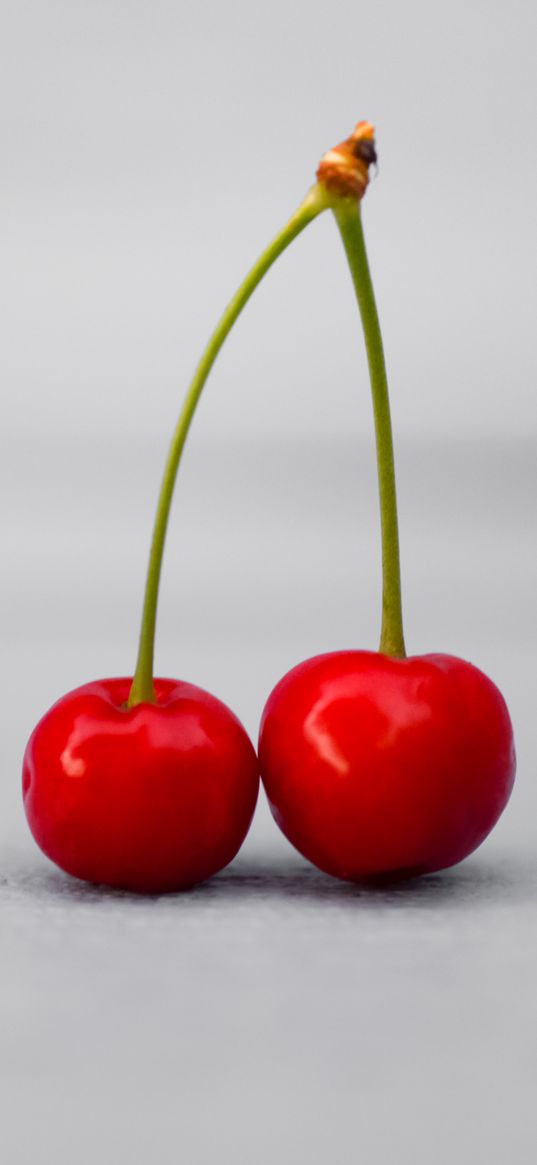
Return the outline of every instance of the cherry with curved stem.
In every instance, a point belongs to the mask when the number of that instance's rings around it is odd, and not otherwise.
[[[273,816],[287,837],[303,855],[331,875],[358,881],[413,876],[452,866],[478,847],[496,823],[510,797],[515,775],[515,756],[512,729],[505,701],[493,683],[472,664],[445,654],[406,658],[402,617],[398,527],[392,430],[382,340],[362,229],[360,203],[367,186],[369,165],[377,160],[372,125],[359,122],[352,136],[322,158],[317,177],[329,198],[348,261],[362,321],[371,382],[376,441],[381,522],[383,583],[380,653],[352,650],[319,655],[295,667],[278,683],[266,702],[260,726],[259,755],[261,774]]]
[[[188,683],[152,677],[158,592],[168,520],[179,463],[197,403],[217,355],[238,316],[268,269],[325,205],[324,192],[315,186],[289,221],[256,262],[222,316],[195,371],[172,439],[159,497],[150,552],[136,670],[132,679],[108,679],[86,684],[60,699],[38,723],[28,742],[23,763],[23,792],[26,815],[33,835],[45,853],[65,871],[85,880],[142,892],[181,890],[216,873],[234,857],[248,832],[260,787],[256,752],[240,723],[228,708],[210,694]]]

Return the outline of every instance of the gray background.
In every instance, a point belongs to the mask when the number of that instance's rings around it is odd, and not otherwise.
[[[533,1162],[535,1155],[536,830],[534,654],[536,427],[534,396],[535,16],[530,2],[425,4],[183,3],[49,2],[0,5],[1,315],[3,562],[2,769],[0,835],[2,1145],[5,1161],[149,1162],[368,1163]],[[411,651],[447,650],[475,661],[500,684],[512,711],[519,756],[519,784],[503,820],[481,851],[456,870],[395,890],[372,893],[340,884],[309,869],[279,835],[262,800],[243,853],[226,873],[188,895],[146,902],[72,883],[41,857],[28,834],[20,806],[20,757],[32,725],[60,693],[91,678],[129,671],[133,665],[148,541],[162,464],[183,391],[209,330],[249,264],[302,198],[320,156],[365,116],[377,124],[381,172],[365,198],[364,218],[386,343],[397,445],[407,640]],[[232,705],[254,738],[264,698],[286,669],[309,654],[346,646],[377,646],[379,545],[369,393],[356,309],[334,225],[324,215],[270,274],[226,347],[202,401],[180,477],[164,570],[157,650],[157,671],[199,682]]]

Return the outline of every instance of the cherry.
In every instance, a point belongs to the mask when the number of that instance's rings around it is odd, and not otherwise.
[[[276,686],[265,705],[260,731],[259,756],[263,780],[273,815],[286,836],[304,856],[328,873],[345,879],[364,880],[376,877],[423,874],[455,864],[478,847],[496,823],[506,804],[514,782],[515,762],[512,731],[505,701],[496,687],[477,667],[448,655],[433,655],[401,659],[366,651],[345,651],[314,657],[292,669]]]
[[[382,340],[362,229],[360,203],[369,182],[369,166],[377,160],[373,126],[360,121],[351,136],[323,157],[317,173],[317,198],[333,211],[347,257],[362,321],[371,382],[376,440],[381,521],[383,582],[380,652],[342,651],[310,659],[289,672],[269,696],[262,716],[259,746],[260,771],[274,817],[289,840],[321,869],[343,878],[356,880],[424,873],[452,865],[471,853],[490,832],[508,801],[516,772],[512,730],[506,705],[496,686],[473,665],[445,654],[406,658],[402,618],[398,525],[392,431]]]
[[[24,801],[30,827],[40,847],[64,870],[92,881],[144,891],[176,890],[214,874],[233,858],[246,834],[252,817],[259,785],[257,762],[251,743],[233,713],[208,693],[180,682],[152,678],[158,593],[167,528],[178,469],[187,435],[205,383],[225,339],[262,278],[282,252],[328,204],[322,187],[317,184],[247,274],[219,321],[196,368],[172,438],[158,500],[148,566],[136,669],[133,678],[89,683],[59,700],[41,720],[29,741],[24,762]]]
[[[196,686],[165,679],[155,679],[156,702],[127,705],[132,680],[123,678],[92,682],[72,691],[59,700],[35,728],[26,748],[23,769],[23,788],[26,813],[34,837],[48,857],[67,872],[79,878],[135,891],[154,892],[180,890],[211,876],[233,859],[246,835],[255,809],[259,785],[256,753],[238,720],[220,701]]]

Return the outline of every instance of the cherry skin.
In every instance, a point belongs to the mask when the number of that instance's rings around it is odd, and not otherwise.
[[[223,703],[196,686],[168,679],[155,679],[156,703],[143,703],[127,708],[131,678],[96,680],[61,697],[37,725],[27,745],[23,766],[23,791],[26,814],[33,836],[47,856],[70,875],[95,883],[142,892],[154,893],[184,889],[209,877],[231,862],[247,834],[255,808],[259,788],[258,766],[254,749],[239,721]]]
[[[475,666],[454,657],[440,654],[398,659],[366,651],[346,651],[317,656],[295,667],[277,685],[267,700],[261,723],[259,750],[261,774],[273,815],[285,835],[300,852],[322,870],[343,879],[358,881],[423,874],[454,865],[478,847],[494,826],[509,799],[516,771],[512,729],[506,705],[496,686]]]

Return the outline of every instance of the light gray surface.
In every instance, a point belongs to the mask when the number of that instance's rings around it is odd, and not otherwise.
[[[146,903],[75,886],[49,870],[12,876],[3,892],[3,961],[2,1028],[8,1070],[3,1084],[3,1141],[8,1161],[25,1163],[35,1159],[129,1162],[269,1162],[416,1162],[533,1162],[535,1138],[535,867],[490,854],[448,877],[431,878],[412,888],[367,895],[306,870],[291,861],[261,865],[246,857],[224,876],[186,896]]]
[[[537,482],[534,355],[535,13],[534,3],[344,3],[318,8],[288,0],[183,3],[67,0],[0,4],[0,212],[2,593],[0,852],[0,1155],[8,1164],[147,1165],[325,1165],[533,1165],[535,1154],[537,924],[534,504]],[[514,717],[519,776],[510,807],[486,846],[457,870],[392,890],[364,892],[319,875],[288,848],[262,801],[243,851],[229,871],[188,895],[144,901],[79,885],[57,872],[35,849],[22,816],[19,785],[22,748],[36,720],[61,693],[83,681],[132,669],[151,519],[165,450],[184,387],[210,327],[250,262],[303,197],[319,157],[363,116],[377,122],[381,171],[363,206],[366,232],[385,333],[397,440],[407,640],[411,651],[448,650],[475,661],[500,684]],[[210,381],[181,474],[164,571],[157,649],[157,670],[204,685],[235,708],[254,738],[266,694],[286,669],[309,654],[344,646],[375,647],[378,627],[379,553],[370,404],[355,307],[334,228],[326,215],[288,253],[252,303]]]

